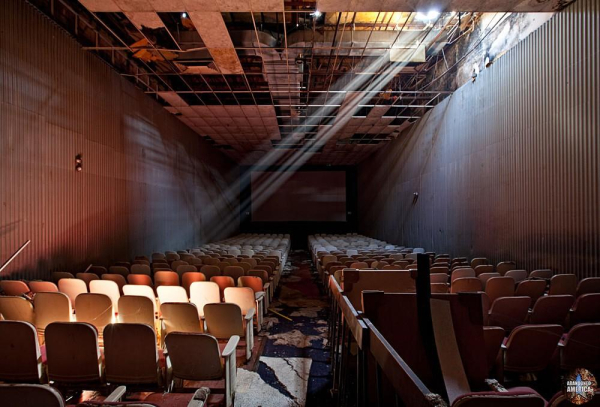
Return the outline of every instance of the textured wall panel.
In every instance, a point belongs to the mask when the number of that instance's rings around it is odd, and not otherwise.
[[[361,232],[396,243],[417,246],[458,256],[484,256],[496,261],[513,259],[526,269],[550,267],[560,272],[575,272],[581,277],[597,275],[600,262],[599,135],[600,96],[600,4],[593,0],[580,0],[557,15],[480,74],[476,82],[467,84],[433,109],[408,132],[362,164],[359,169],[359,208]],[[421,194],[413,204],[413,192]]]
[[[79,271],[91,262],[105,264],[139,254],[186,248],[229,235],[239,228],[238,187],[231,182],[237,178],[237,169],[230,160],[199,139],[197,135],[173,117],[160,105],[113,71],[97,57],[82,50],[73,39],[23,1],[4,0],[0,9],[0,213],[0,263],[4,262],[25,240],[31,239],[31,244],[0,277],[20,276],[31,278],[47,276],[50,270]],[[74,160],[77,153],[83,154],[83,172],[76,173]],[[225,217],[230,220],[227,224],[220,224]]]

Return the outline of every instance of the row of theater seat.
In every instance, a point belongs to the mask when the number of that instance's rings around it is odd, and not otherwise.
[[[575,367],[585,367],[591,370],[600,369],[600,278],[590,278],[577,282],[576,276],[565,274],[553,275],[551,270],[537,270],[531,273],[524,270],[518,270],[514,262],[502,262],[493,267],[485,258],[467,259],[427,253],[430,258],[432,293],[478,292],[482,294],[482,309],[485,323],[484,334],[488,367],[502,379],[504,371],[518,374],[528,372],[536,373],[546,369],[571,369]],[[379,285],[360,284],[361,289],[378,290],[389,292],[415,292],[415,282],[404,270],[416,270],[417,253],[425,253],[423,249],[414,250],[378,242],[356,246],[356,239],[367,240],[363,236],[324,236],[308,238],[316,268],[327,278],[335,279],[344,288],[344,271],[360,269],[367,281],[374,281],[366,273],[385,277]],[[387,281],[386,273],[404,279],[406,283]],[[357,278],[353,272],[349,286],[357,284]],[[360,306],[360,292],[355,300]],[[332,297],[332,303],[343,300]]]
[[[235,393],[236,364],[236,349],[241,340],[239,335],[233,335],[220,343],[213,335],[201,333],[179,332],[169,333],[165,339],[165,349],[157,347],[156,333],[149,325],[137,323],[108,324],[102,332],[103,344],[101,348],[96,328],[92,324],[81,322],[53,322],[45,328],[45,345],[39,346],[35,326],[25,321],[0,321],[0,380],[24,383],[40,383],[49,382],[61,389],[90,389],[99,390],[123,384],[139,390],[150,391],[160,389],[175,391],[182,389],[184,380],[200,381],[209,380],[222,381],[225,388],[225,406],[232,406]]]
[[[62,388],[76,387],[85,389],[126,384],[135,388],[178,390],[185,380],[201,381],[222,379],[225,405],[232,406],[234,397],[236,360],[249,360],[254,344],[254,319],[259,329],[289,252],[289,236],[261,235],[243,235],[226,241],[180,252],[154,253],[150,259],[140,255],[132,262],[119,262],[108,268],[94,266],[85,273],[72,274],[54,273],[54,281],[0,281],[3,291],[14,296],[0,296],[0,360],[9,362],[0,366],[0,381],[41,383],[47,381]],[[23,359],[28,362],[27,368],[21,363]]]

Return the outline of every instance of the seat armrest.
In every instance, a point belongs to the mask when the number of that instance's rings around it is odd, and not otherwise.
[[[124,386],[119,386],[103,401],[108,402],[119,402],[125,394],[126,392],[126,387]]]
[[[201,407],[205,406],[208,400],[210,393],[210,389],[206,387],[202,387],[195,392],[194,395],[188,404],[187,407]]]
[[[222,353],[222,357],[225,358],[229,357],[231,354],[235,352],[235,350],[239,343],[240,339],[240,337],[236,335],[235,335],[231,337],[230,337]]]
[[[248,311],[245,317],[246,321],[251,321],[255,314],[255,309],[253,308],[249,310]]]

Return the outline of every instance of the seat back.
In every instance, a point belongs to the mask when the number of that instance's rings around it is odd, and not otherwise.
[[[84,281],[89,291],[89,283],[94,280],[99,280],[100,278],[99,276],[93,273],[76,273],[76,278],[81,280]]]
[[[548,269],[539,269],[531,272],[529,277],[531,278],[535,278],[549,280],[552,278],[553,274],[552,270]]]
[[[114,313],[118,313],[118,300],[120,296],[120,291],[118,285],[114,281],[106,280],[95,280],[90,282],[90,293],[103,294],[107,296],[111,299]]]
[[[545,280],[525,280],[518,284],[515,293],[516,296],[527,296],[531,298],[531,302],[530,307],[537,301],[537,299],[544,295],[546,284]]]
[[[202,328],[197,308],[194,304],[188,303],[164,303],[160,306],[164,327],[166,335],[172,332],[202,332]]]
[[[490,278],[496,277],[500,277],[502,276],[498,273],[482,273],[477,276],[481,282],[483,290],[485,290],[487,282]]]
[[[246,315],[249,311],[256,308],[256,301],[255,297],[254,292],[251,288],[247,287],[229,287],[224,290],[224,298],[226,303],[237,304],[240,308],[242,312],[242,315]]]
[[[5,295],[10,296],[21,296],[22,294],[26,294],[30,292],[30,288],[25,282],[18,280],[0,280],[0,287],[4,292]]]
[[[120,295],[122,295],[123,294],[122,290],[123,286],[127,284],[127,282],[124,276],[120,274],[111,274],[107,273],[102,275],[102,280],[112,281],[116,283],[118,287]]]
[[[494,266],[492,265],[479,265],[474,268],[474,269],[476,276],[478,276],[485,273],[494,273]]]
[[[187,272],[183,274],[182,279],[182,285],[186,291],[189,297],[190,291],[190,287],[192,283],[197,282],[206,281],[205,275],[203,273],[199,272]]]
[[[444,273],[432,273],[429,277],[430,281],[432,284],[437,283],[442,283],[447,284],[448,282],[448,274]]]
[[[59,391],[48,385],[30,384],[0,384],[0,400],[7,406],[32,407],[64,407],[65,405],[62,396]]]
[[[154,280],[156,289],[161,286],[179,286],[179,277],[177,273],[173,271],[159,271],[154,274]]]
[[[127,276],[128,284],[131,285],[142,285],[150,287],[153,287],[152,279],[149,275],[141,274],[131,274]]]
[[[591,278],[586,278],[580,281],[577,287],[576,296],[579,296],[585,294],[596,293],[600,293],[600,277],[589,277]]]
[[[101,266],[93,266],[89,268],[88,272],[93,273],[99,276],[100,276],[109,272],[107,270],[105,267]]]
[[[58,288],[55,283],[46,281],[31,281],[30,283],[29,281],[29,286],[32,292],[38,294],[36,293],[45,292],[59,292]]]
[[[486,284],[486,288],[485,293],[489,296],[491,304],[498,298],[502,297],[513,296],[515,289],[515,285],[514,280],[510,277],[493,277],[488,280]]]
[[[502,276],[506,275],[508,271],[516,269],[516,263],[513,261],[502,261],[504,262],[499,262],[496,266],[496,272],[500,274]]]
[[[600,322],[600,294],[584,294],[576,298],[570,318],[570,325],[572,326],[581,323],[595,323]]]
[[[185,261],[181,260],[176,260],[171,263],[171,266],[172,270],[177,271],[178,267],[185,265],[189,265],[189,263]]]
[[[477,292],[482,290],[482,283],[478,278],[474,277],[464,277],[462,278],[458,278],[452,281],[450,289],[450,293],[471,292]]]
[[[154,329],[155,325],[155,303],[145,296],[135,295],[125,295],[119,298],[119,310],[118,319],[120,323],[125,323],[146,324]]]
[[[221,275],[221,271],[219,267],[215,265],[204,265],[200,268],[200,272],[202,272],[207,280],[210,280],[213,276],[217,276]]]
[[[157,288],[157,292],[160,304],[171,302],[178,302],[185,303],[189,302],[186,291],[183,287],[179,286],[160,286]]]
[[[515,280],[515,284],[517,284],[527,279],[528,275],[527,271],[525,270],[520,270],[514,269],[506,272],[504,275],[505,276],[513,278]]]
[[[156,343],[156,334],[153,327],[145,324],[131,323],[120,323],[106,326],[104,330],[104,353],[106,381],[112,384],[122,384],[159,383],[160,371],[158,364],[158,355]],[[136,298],[147,300],[143,297]]]
[[[525,323],[528,313],[529,305],[530,301],[529,297],[501,297],[492,302],[488,317],[488,324],[494,326],[499,326],[508,331],[510,331],[516,327]]]
[[[88,289],[86,284],[83,280],[72,278],[63,278],[58,281],[58,287],[60,291],[66,294],[69,298],[71,302],[72,306],[74,306],[77,296],[84,293],[88,293]]]
[[[460,268],[452,271],[451,276],[451,282],[458,278],[469,278],[476,277],[475,271],[471,268]]]
[[[204,305],[204,314],[208,333],[209,333],[219,339],[228,339],[232,336],[237,335],[241,337],[245,337],[245,332],[243,322],[241,309],[237,304],[225,303],[213,303]]]
[[[109,324],[113,321],[113,303],[110,297],[104,294],[98,293],[86,293],[78,296],[75,302],[75,307],[77,322],[84,322],[92,325],[96,328],[98,333],[102,333],[105,326]]]
[[[66,294],[58,292],[41,292],[36,294],[33,301],[35,314],[35,325],[37,329],[44,330],[49,323],[56,322],[70,322],[73,313],[70,301]]]
[[[143,264],[133,264],[131,267],[131,273],[129,274],[137,274],[151,276],[151,269],[149,265]]]
[[[157,311],[156,306],[156,297],[154,291],[151,286],[143,285],[130,285],[132,284],[124,286],[123,290],[125,296],[142,296],[148,298],[152,302],[153,306],[154,314]]]
[[[479,258],[473,258],[470,263],[470,267],[474,269],[478,266],[481,265],[487,265],[488,263],[488,262],[487,258],[481,257],[477,257]]]
[[[447,293],[449,292],[449,288],[447,284],[448,283],[431,283],[431,292],[434,293]]]
[[[263,270],[257,270],[253,269],[253,270],[248,271],[247,275],[261,278],[263,285],[269,282],[269,277],[268,272],[267,272]]]
[[[219,286],[220,294],[220,299],[224,298],[224,292],[225,288],[231,287],[235,287],[235,283],[232,277],[228,276],[214,276],[212,277],[211,277],[210,281],[215,283]]]
[[[5,320],[22,321],[28,322],[34,324],[34,310],[32,305],[29,301],[22,297],[12,296],[0,296],[0,313],[4,318]]]
[[[217,340],[213,336],[200,333],[194,333],[174,332],[167,335],[165,339],[166,346],[172,366],[173,376],[181,379],[198,381],[203,380],[212,380],[221,379],[224,374]]]
[[[185,273],[194,272],[198,272],[197,267],[192,265],[186,264],[188,265],[179,265],[176,270],[176,271],[180,278],[180,282],[185,274]]]
[[[549,325],[522,325],[514,329],[509,336],[506,342],[506,347],[504,355],[504,369],[507,371],[524,372],[528,372],[532,373],[540,371],[546,368],[551,360],[563,332],[563,328],[559,325]]]
[[[220,289],[218,285],[214,282],[208,281],[203,282],[195,282],[191,284],[190,289],[190,302],[196,305],[199,314],[202,318],[204,315],[204,305],[212,303],[219,303],[221,300]]]
[[[248,287],[252,289],[254,293],[260,292],[264,291],[263,282],[263,281],[260,277],[252,276],[241,276],[238,281],[238,285],[242,287]]]
[[[556,324],[564,326],[569,311],[575,300],[574,296],[566,295],[555,295],[551,296],[541,296],[536,302],[530,316],[530,324]]]
[[[245,275],[245,272],[243,268],[239,266],[227,266],[223,271],[223,275],[225,276],[229,276],[233,278],[234,282],[237,282],[239,278]]]
[[[75,277],[72,273],[64,272],[53,272],[52,275],[52,280],[56,285],[61,280],[59,279],[68,278],[75,278]]]
[[[55,322],[48,325],[45,332],[48,378],[58,383],[76,383],[101,382],[101,355],[98,343],[98,333],[91,324],[79,322]],[[77,298],[79,302],[83,296],[98,296],[102,294],[83,294]],[[106,304],[110,305],[110,299],[106,297]]]
[[[569,295],[576,296],[577,284],[577,277],[573,274],[557,274],[552,277],[550,281],[550,285],[548,295]]]
[[[43,371],[37,333],[35,327],[30,323],[22,321],[0,321],[0,381],[35,382],[39,382],[42,377]],[[0,404],[2,404],[4,400],[0,397]]]
[[[600,323],[581,323],[571,328],[568,333],[564,341],[561,349],[560,362],[561,368],[565,369],[586,368],[594,371],[600,368]]]
[[[118,274],[125,278],[130,274],[129,270],[127,267],[121,266],[110,266],[108,270],[108,273],[113,274]]]

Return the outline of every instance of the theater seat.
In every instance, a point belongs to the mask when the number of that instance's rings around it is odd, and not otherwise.
[[[546,282],[543,280],[525,280],[518,284],[515,292],[515,296],[527,296],[531,299],[530,308],[534,305],[538,298],[543,297],[546,286]]]
[[[503,297],[495,300],[491,305],[488,318],[488,325],[501,327],[509,332],[516,327],[525,323],[527,317],[530,300],[528,297]]]
[[[134,323],[120,323],[107,325],[104,330],[104,365],[106,381],[112,385],[117,384],[137,385],[138,390],[141,384],[145,389],[163,385],[163,372],[159,364],[159,357],[156,344],[156,334],[153,326]]]
[[[160,308],[161,310],[163,326],[163,333],[167,335],[172,332],[193,332],[198,333],[203,332],[202,322],[200,321],[198,311],[195,305],[191,303],[181,303],[163,303]]]
[[[10,296],[20,296],[26,294],[30,292],[30,288],[25,282],[18,280],[0,280],[0,287],[4,292],[5,295]]]
[[[29,286],[32,292],[36,294],[42,292],[57,292],[59,291],[57,286],[53,282],[45,281],[30,281]]]
[[[576,296],[580,296],[584,294],[596,293],[600,293],[600,277],[592,277],[586,278],[581,280],[578,285],[576,292]]]
[[[514,388],[504,392],[490,392],[468,393],[460,396],[452,403],[452,407],[545,407],[546,403],[545,399],[531,388]]]
[[[0,321],[0,381],[7,381],[29,383],[40,383],[43,379],[45,375],[43,367],[37,332],[35,328],[31,323],[20,321]],[[2,403],[5,401],[0,395],[0,405],[10,405]],[[13,406],[19,406],[22,404],[18,403]]]
[[[569,311],[575,300],[574,296],[566,295],[556,295],[552,296],[545,296],[538,299],[535,304],[529,318],[529,323],[534,324],[556,324],[565,326],[566,321]]]
[[[209,380],[225,380],[225,407],[232,407],[235,392],[236,374],[237,370],[236,363],[236,348],[240,340],[239,336],[233,336],[229,338],[227,344],[221,354],[217,339],[211,335],[175,332],[167,335],[165,342],[168,353],[168,358],[173,369],[167,380],[168,388],[172,390],[183,387],[182,380],[204,381]]]
[[[131,323],[144,324],[148,325],[154,329],[155,327],[155,303],[145,296],[133,295],[125,295],[119,298],[119,308],[118,321],[121,323]]]
[[[571,328],[565,338],[560,345],[560,365],[562,369],[586,368],[592,370],[600,369],[600,323],[582,323]]]
[[[202,319],[204,316],[204,305],[212,303],[219,303],[221,300],[219,287],[216,283],[208,281],[203,282],[194,282],[190,287],[190,302],[196,306],[199,315]]]
[[[113,318],[114,314],[113,309],[113,303],[110,297],[99,293],[85,293],[78,296],[75,302],[75,309],[77,322],[85,322],[95,327],[99,335],[101,335],[105,326],[113,322]]]
[[[242,310],[237,304],[223,303],[213,303],[204,305],[204,313],[206,324],[207,332],[220,340],[228,340],[235,335],[245,339],[246,349],[246,360],[250,359],[254,343],[253,330],[253,322],[254,312],[249,312],[244,316],[242,316]]]
[[[559,325],[549,325],[523,325],[514,329],[511,333],[503,346],[503,367],[504,371],[533,373],[541,371],[548,366],[556,349],[564,329]]]
[[[264,294],[256,298],[254,291],[249,287],[229,287],[224,290],[224,299],[226,303],[237,304],[241,309],[244,317],[253,312],[256,324],[257,332],[260,332],[263,319]]]
[[[577,277],[573,274],[557,274],[552,277],[550,281],[550,285],[548,295],[570,295],[575,296],[577,288]]]
[[[29,301],[22,297],[14,296],[0,296],[0,313],[4,318],[5,320],[24,321],[33,324],[34,322],[34,310],[32,305]]]
[[[59,391],[48,385],[20,384],[0,384],[0,399],[3,405],[8,406],[31,407],[65,407],[63,397]]]
[[[91,386],[99,386],[102,381],[102,363],[100,349],[98,345],[98,335],[96,329],[91,324],[79,322],[55,322],[46,327],[46,347],[48,378],[57,384],[69,387],[73,385],[86,385],[88,390]],[[90,295],[100,295],[98,294],[86,294]]]
[[[569,322],[570,326],[582,323],[593,323],[600,322],[600,294],[583,294],[577,298],[574,304],[569,317]]]

